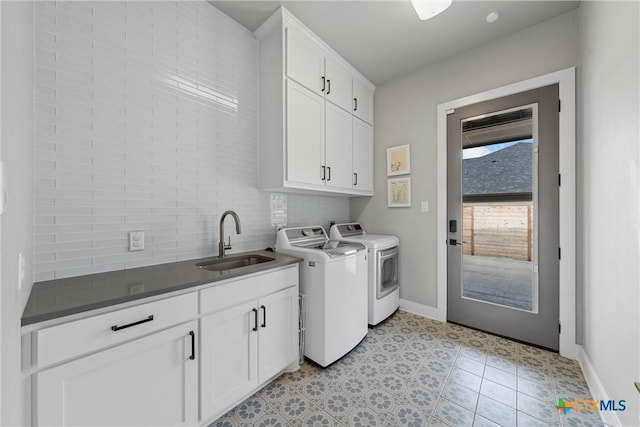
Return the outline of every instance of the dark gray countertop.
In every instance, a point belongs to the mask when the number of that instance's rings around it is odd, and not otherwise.
[[[212,257],[103,273],[39,282],[34,284],[21,320],[23,326],[74,314],[179,290],[297,263],[302,261],[302,259],[266,251],[252,251],[239,254],[229,254],[229,259],[245,254],[254,254],[273,257],[275,260],[232,270],[210,271],[199,267],[195,264],[216,260],[218,257]]]

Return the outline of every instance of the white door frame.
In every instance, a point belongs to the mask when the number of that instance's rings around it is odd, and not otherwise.
[[[575,156],[576,136],[575,123],[576,113],[575,68],[566,69],[444,103],[437,105],[437,220],[437,300],[436,319],[442,321],[446,321],[447,315],[447,149],[447,111],[468,105],[514,94],[558,83],[561,108],[559,119],[559,168],[562,180],[559,190],[560,206],[559,228],[560,232],[559,241],[562,249],[559,271],[560,322],[562,326],[560,337],[560,355],[573,359],[577,358],[576,333],[576,307],[575,303],[576,287],[576,238],[575,233],[576,207],[576,187]]]

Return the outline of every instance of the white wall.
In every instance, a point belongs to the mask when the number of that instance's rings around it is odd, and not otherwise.
[[[274,244],[275,230],[271,223],[270,193],[257,190],[257,43],[251,33],[206,2],[35,2],[35,242],[35,281],[39,281],[217,255],[218,223],[222,211],[233,208],[241,218],[243,233],[236,236],[230,220],[225,228],[232,236],[233,251],[261,248]],[[288,225],[327,224],[330,220],[343,221],[349,218],[349,200],[339,197],[288,195]],[[146,250],[139,252],[128,252],[127,232],[144,230]]]
[[[0,425],[21,425],[20,338],[20,317],[31,289],[32,277],[32,164],[32,94],[33,90],[32,71],[33,46],[32,25],[32,4],[28,2],[0,2],[1,11],[1,53],[2,57],[1,82],[1,110],[2,114],[1,129],[1,155],[5,170],[5,180],[7,199],[6,209],[1,218],[2,239],[0,292],[1,314],[0,330],[2,361],[0,368],[1,399],[0,408]],[[18,252],[23,252],[26,258],[26,275],[23,288],[18,290]]]
[[[400,237],[400,268],[401,298],[419,304],[432,307],[437,306],[436,277],[436,109],[438,104],[555,71],[576,66],[578,61],[578,12],[574,11],[476,49],[440,62],[407,76],[378,87],[375,100],[375,196],[370,199],[351,199],[351,219],[361,221],[369,231],[394,234]],[[387,208],[385,159],[387,147],[411,143],[411,170],[413,207],[409,208]],[[420,213],[420,201],[429,201],[429,213]]]
[[[584,317],[584,348],[610,399],[627,399],[627,410],[616,414],[624,425],[640,425],[639,398],[632,382],[640,380],[639,282],[640,234],[639,173],[640,169],[639,134],[640,113],[639,106],[639,2],[583,2],[580,8],[580,36],[582,109],[581,126],[582,138],[578,161],[581,166],[581,174],[578,179],[582,184],[578,210],[581,214],[580,230],[582,254],[579,264],[583,279]]]

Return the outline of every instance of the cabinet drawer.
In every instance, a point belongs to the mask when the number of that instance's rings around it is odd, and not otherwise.
[[[126,341],[195,318],[197,314],[197,292],[192,293],[140,305],[43,329],[36,332],[36,365],[41,368],[54,363]]]
[[[208,288],[200,291],[200,313],[203,314],[231,307],[246,301],[252,300],[295,285],[299,283],[298,265],[296,264],[288,268],[248,278],[247,278]]]

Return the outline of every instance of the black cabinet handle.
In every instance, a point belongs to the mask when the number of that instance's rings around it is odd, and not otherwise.
[[[354,107],[354,111],[357,111],[358,107],[357,106],[357,98],[354,98],[354,102],[355,106]]]
[[[194,331],[190,331],[189,334],[191,337],[191,356],[188,358],[191,360],[195,360],[195,335]]]
[[[320,91],[324,92],[326,88],[326,80],[325,76],[322,76],[322,90]]]
[[[254,314],[254,326],[252,329],[252,331],[257,331],[258,329],[258,310],[255,308],[252,309],[252,310]]]
[[[330,79],[328,79],[326,80],[327,84],[327,90],[326,94],[329,95],[331,90]]]
[[[330,181],[331,179],[331,167],[328,167],[327,165],[328,175],[327,181]]]
[[[353,185],[356,186],[357,186],[358,180],[358,178],[357,173],[354,173],[354,176],[355,180]]]
[[[322,176],[321,180],[326,180],[326,167],[324,166],[320,167],[322,168]]]
[[[263,311],[263,323],[261,325],[262,328],[265,328],[266,326],[266,309],[265,305],[261,305],[260,307]]]
[[[150,315],[145,319],[139,321],[124,325],[121,326],[115,325],[111,327],[111,330],[115,332],[124,329],[138,325],[144,323],[149,322],[154,320],[154,316]]]

